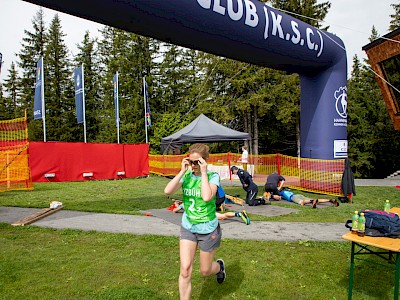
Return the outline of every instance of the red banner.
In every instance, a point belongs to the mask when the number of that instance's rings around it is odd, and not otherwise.
[[[70,181],[95,180],[110,179],[131,178],[149,175],[148,156],[149,145],[145,144],[111,144],[89,143],[46,142],[29,142],[29,161],[31,172],[33,182],[57,181],[61,182]]]

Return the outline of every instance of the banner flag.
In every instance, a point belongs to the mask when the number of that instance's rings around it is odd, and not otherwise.
[[[119,128],[120,119],[119,116],[119,106],[118,89],[118,72],[114,75],[113,79],[114,95],[115,117],[116,121],[116,127]]]
[[[83,74],[83,70],[82,65],[81,67],[75,68],[74,73],[75,94],[76,113],[77,119],[77,123],[83,123],[84,121],[84,113],[83,109],[84,95],[84,87]]]
[[[44,74],[43,63],[43,59],[44,58],[40,57],[37,63],[36,80],[35,88],[34,103],[34,120],[38,120],[43,118],[43,113],[44,115],[43,109],[44,103],[43,84]]]
[[[149,105],[148,88],[147,83],[144,77],[144,88],[145,106],[145,117],[146,127],[150,127],[151,125],[150,107]]]

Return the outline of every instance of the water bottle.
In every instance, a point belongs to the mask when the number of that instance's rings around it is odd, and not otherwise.
[[[388,213],[390,212],[390,208],[391,208],[389,200],[386,200],[385,204],[384,205],[384,211]]]
[[[364,214],[365,213],[361,213],[359,218],[358,225],[358,235],[362,237],[365,236],[365,226],[366,220]]]
[[[352,233],[353,233],[357,234],[358,230],[358,222],[359,220],[358,211],[355,211],[353,216],[352,217],[352,230],[351,228]]]

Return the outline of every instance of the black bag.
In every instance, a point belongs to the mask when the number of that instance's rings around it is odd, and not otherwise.
[[[398,215],[394,213],[388,213],[383,211],[377,210],[363,210],[364,215],[366,219],[365,228],[365,235],[370,236],[381,237],[400,238],[400,219]],[[345,225],[346,227],[351,229],[352,220],[348,220]]]

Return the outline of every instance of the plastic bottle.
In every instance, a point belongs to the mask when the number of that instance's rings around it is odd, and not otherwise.
[[[388,213],[390,212],[390,208],[391,208],[389,200],[386,200],[384,206],[384,211]]]
[[[358,219],[359,221],[358,211],[355,211],[353,216],[352,217],[352,231],[351,229],[352,233],[353,233],[357,234],[358,230]]]
[[[366,220],[364,214],[365,213],[361,213],[359,218],[358,225],[358,235],[362,237],[363,236],[365,236],[365,226]]]

